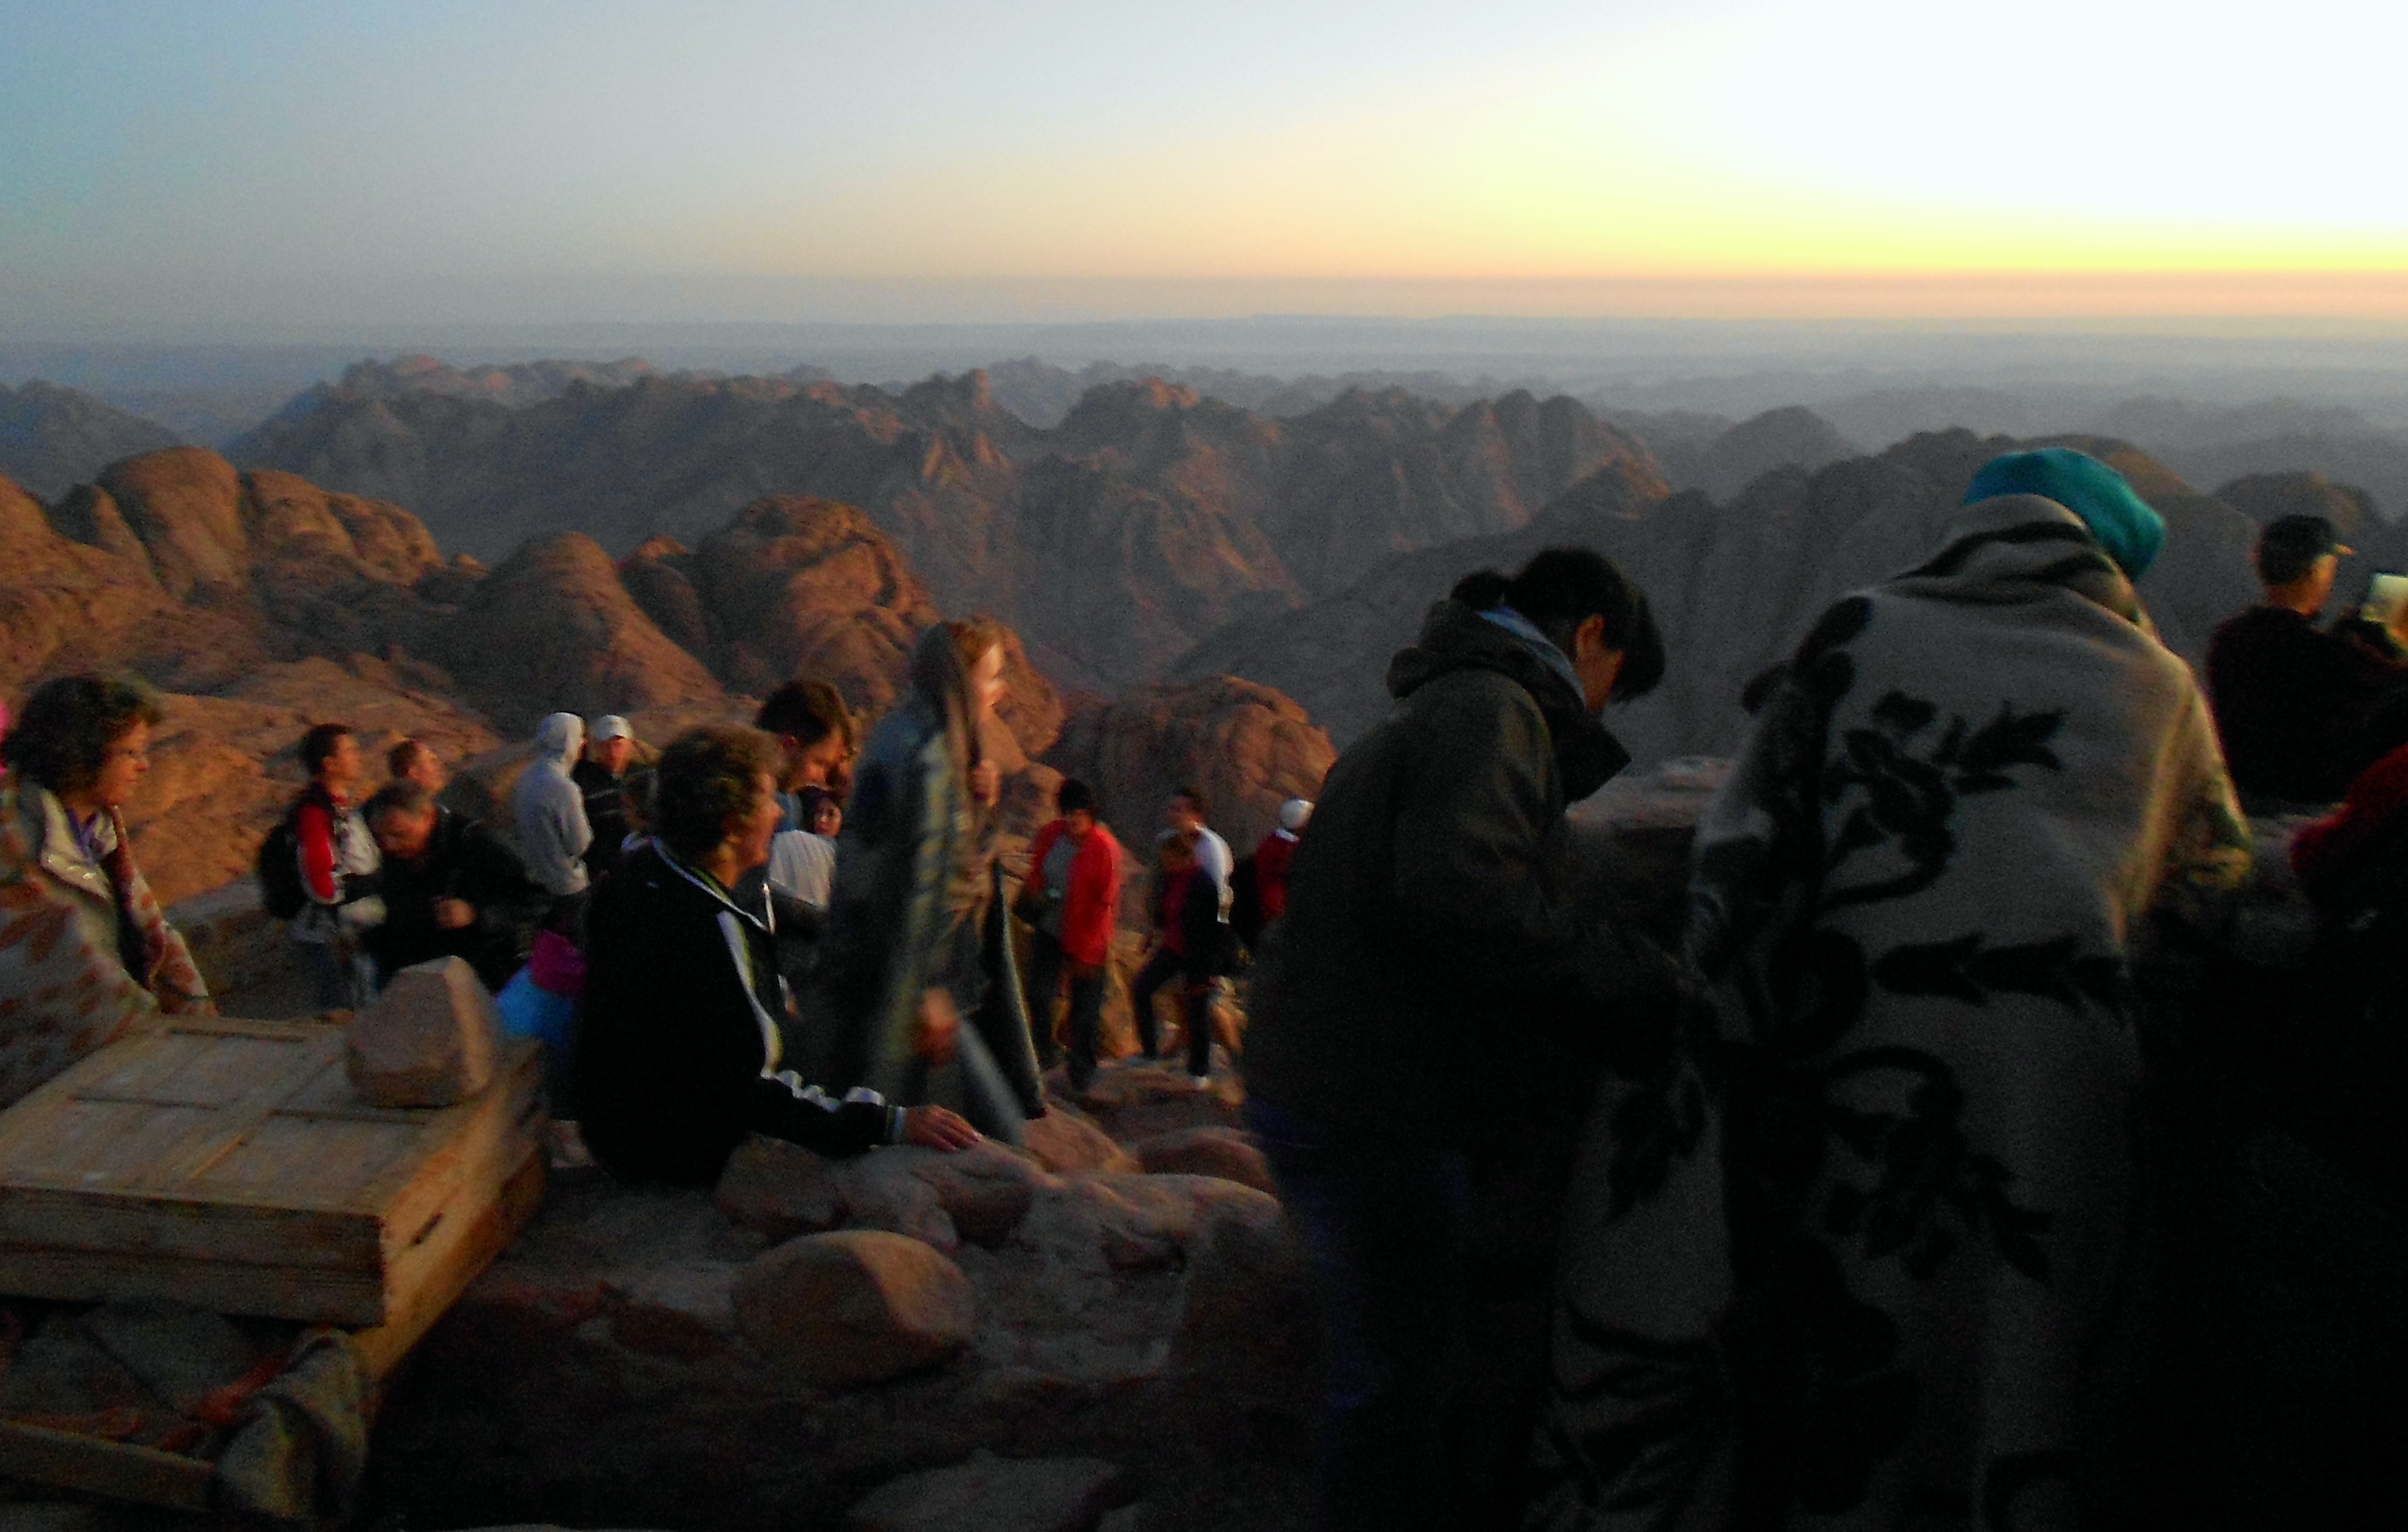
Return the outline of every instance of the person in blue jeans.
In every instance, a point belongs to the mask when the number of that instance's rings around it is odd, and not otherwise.
[[[1324,1528],[1408,1532],[1519,1527],[1531,1428],[1543,1397],[1555,1241],[1582,1120],[1611,1059],[1668,1031],[1684,992],[1678,966],[1642,940],[1580,915],[1573,903],[1567,805],[1592,793],[1629,760],[1598,716],[1609,700],[1643,694],[1662,675],[1663,649],[1644,597],[1608,560],[1585,549],[1549,549],[1512,578],[1487,571],[1461,581],[1387,673],[1396,706],[1331,768],[1290,870],[1287,912],[1268,932],[1254,970],[1246,1055],[1247,1113],[1309,1251],[1327,1334],[1319,1516]]]

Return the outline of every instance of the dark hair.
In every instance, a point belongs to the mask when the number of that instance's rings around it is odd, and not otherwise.
[[[795,794],[802,827],[809,830],[822,804],[833,802],[841,811],[842,804],[835,793],[824,786],[807,785]]]
[[[732,726],[705,726],[683,733],[664,751],[655,767],[653,813],[655,833],[676,854],[690,861],[705,857],[725,838],[725,820],[745,811],[752,804],[756,775],[777,773],[778,756],[774,742],[762,732]]]
[[[1057,811],[1062,815],[1083,811],[1092,815],[1098,813],[1096,795],[1090,784],[1079,779],[1066,778],[1059,785],[1055,794]]]
[[[338,723],[325,723],[314,725],[306,732],[297,749],[298,757],[306,771],[313,778],[318,775],[322,766],[336,752],[341,738],[354,733],[349,724]]]
[[[1189,801],[1199,820],[1210,820],[1210,806],[1208,797],[1201,790],[1192,785],[1183,784],[1175,788],[1170,795],[1174,799],[1183,798]]]
[[[2262,582],[2270,586],[2288,584],[2305,577],[2324,554],[2337,551],[2340,543],[2332,521],[2318,515],[2295,514],[2280,517],[2262,527],[2253,556]]]
[[[755,728],[773,736],[792,736],[806,747],[816,745],[833,734],[840,736],[847,749],[853,748],[856,737],[853,719],[841,694],[828,682],[817,680],[795,680],[779,687],[766,699],[755,717]]]
[[[1665,647],[1644,594],[1610,560],[1589,548],[1561,547],[1541,550],[1511,578],[1489,568],[1467,575],[1455,585],[1450,598],[1482,611],[1506,606],[1530,622],[1569,655],[1579,626],[1592,615],[1604,619],[1603,642],[1626,654],[1611,697],[1625,701],[1645,694],[1660,682],[1665,667]]]
[[[397,813],[416,818],[431,812],[437,808],[435,795],[423,784],[404,777],[397,776],[382,786],[367,799],[361,811],[364,818],[373,825],[383,814]]]
[[[158,725],[165,720],[165,709],[154,692],[139,681],[81,675],[55,679],[39,686],[26,701],[11,731],[0,744],[0,761],[52,792],[75,792],[88,787],[98,778],[112,747],[136,724]]]
[[[420,752],[429,748],[414,737],[405,737],[391,747],[386,753],[386,763],[389,776],[394,779],[406,778]]]

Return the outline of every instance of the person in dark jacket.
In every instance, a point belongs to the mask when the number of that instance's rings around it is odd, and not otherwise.
[[[580,792],[592,838],[583,857],[590,876],[597,880],[607,876],[618,864],[630,827],[624,801],[625,775],[635,757],[637,743],[631,724],[621,715],[605,715],[595,721],[579,761],[571,770],[571,779]]]
[[[1255,967],[1245,1062],[1249,1116],[1305,1238],[1321,1289],[1328,1343],[1320,1517],[1326,1528],[1448,1529],[1517,1525],[1529,1428],[1546,1384],[1546,1333],[1555,1231],[1582,1117],[1611,1056],[1667,1030],[1682,1001],[1678,967],[1644,942],[1582,918],[1570,901],[1569,804],[1601,787],[1629,758],[1598,718],[1604,704],[1651,690],[1663,671],[1662,645],[1643,595],[1608,560],[1586,549],[1549,549],[1511,580],[1490,571],[1466,578],[1388,668],[1394,709],[1333,766],[1288,873],[1288,903]]]
[[[776,968],[773,916],[765,895],[740,900],[733,892],[764,862],[780,820],[774,743],[755,731],[721,727],[692,730],[666,749],[656,770],[654,842],[631,854],[593,901],[581,1028],[570,1069],[585,1142],[602,1164],[623,1176],[702,1185],[715,1182],[732,1151],[752,1132],[781,1138],[833,1155],[856,1154],[879,1144],[906,1141],[945,1151],[966,1147],[979,1137],[969,1124],[942,1107],[897,1109],[867,1091],[848,1092],[840,1101],[781,1067],[788,995]]]
[[[2339,542],[2332,523],[2322,516],[2292,515],[2271,522],[2260,534],[2255,559],[2265,591],[2265,601],[2221,624],[2212,638],[2206,661],[2207,690],[2231,778],[2251,813],[2333,803],[2370,757],[2361,760],[2357,742],[2375,709],[2399,678],[2399,670],[2357,643],[2315,625],[2334,586],[2340,558],[2353,551]]]
[[[1218,915],[1221,885],[1204,861],[1201,833],[1193,828],[1159,842],[1152,901],[1154,949],[1129,986],[1141,1052],[1149,1059],[1158,1054],[1155,996],[1168,986],[1176,1003],[1187,1053],[1190,1083],[1199,1089],[1209,1084],[1211,1033],[1208,1002],[1212,981],[1229,972],[1232,932]]]
[[[389,782],[371,796],[362,811],[382,855],[381,887],[387,918],[366,935],[365,945],[377,965],[380,987],[403,967],[454,954],[468,961],[489,991],[498,992],[526,960],[537,927],[550,908],[551,895],[532,883],[517,855],[483,825],[442,807],[423,784],[405,777]]]

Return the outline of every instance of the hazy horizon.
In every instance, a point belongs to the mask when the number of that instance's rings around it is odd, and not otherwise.
[[[2386,76],[2408,17],[2307,0],[2272,20],[2235,6],[2031,0],[2012,21],[1889,0],[1524,1],[1476,8],[1353,0],[1302,9],[1243,1],[1182,15],[1063,0],[1006,9],[932,0],[874,7],[726,0],[677,7],[529,3],[188,5],[0,0],[0,130],[19,150],[0,163],[0,336],[77,343],[519,324],[1041,323],[1307,315],[1876,320],[2057,328],[2123,322],[2408,331],[2408,204],[2372,190],[2396,182]]]

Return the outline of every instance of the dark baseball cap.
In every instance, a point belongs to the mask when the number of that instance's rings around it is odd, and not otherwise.
[[[2295,513],[2278,518],[2263,527],[2257,545],[2256,562],[2262,580],[2270,585],[2282,585],[2304,577],[2319,558],[2328,553],[2347,556],[2355,551],[2340,542],[2333,523],[2324,516]]]

